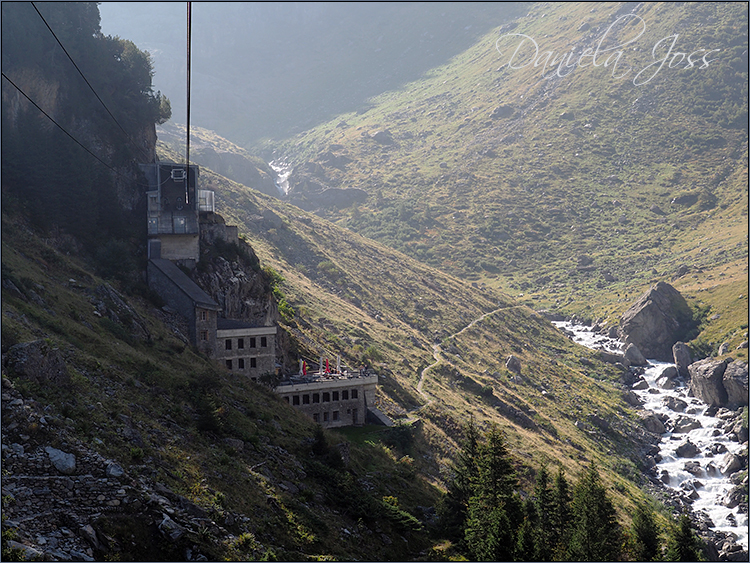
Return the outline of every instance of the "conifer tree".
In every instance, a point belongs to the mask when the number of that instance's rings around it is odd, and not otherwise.
[[[461,444],[461,448],[458,452],[454,467],[454,476],[448,485],[446,495],[442,498],[438,508],[438,514],[442,530],[446,538],[454,541],[463,542],[469,500],[472,495],[472,483],[476,482],[478,471],[476,463],[480,437],[472,418],[466,426],[465,437]]]
[[[659,550],[660,542],[658,529],[654,517],[653,511],[648,507],[644,505],[638,505],[633,518],[631,529],[633,545],[633,556],[636,561],[652,561],[656,560]]]
[[[536,510],[535,502],[528,498],[523,504],[523,509],[524,519],[516,534],[516,544],[515,561],[534,561],[539,559],[536,556],[537,549],[536,540],[540,524]]]
[[[593,461],[580,479],[575,488],[572,506],[573,527],[571,531],[568,553],[570,559],[581,561],[613,561],[618,560],[620,555],[622,534],[620,526],[616,520],[616,513],[604,487],[601,483],[599,474]]]
[[[492,427],[487,433],[484,441],[478,447],[477,467],[478,471],[476,482],[472,487],[472,495],[469,500],[467,521],[465,535],[468,548],[475,559],[486,561],[500,561],[512,559],[515,551],[516,530],[522,524],[521,504],[514,490],[517,484],[516,476],[503,434],[497,427]]]
[[[535,550],[534,559],[538,561],[550,561],[553,556],[553,521],[554,511],[553,492],[549,487],[549,474],[545,465],[542,465],[537,475],[534,494],[534,506],[536,518],[535,534],[534,535]]]
[[[666,557],[666,561],[697,561],[701,560],[701,550],[700,541],[693,532],[690,519],[687,514],[683,513],[680,518],[678,523],[673,528],[668,541]]]
[[[567,545],[570,527],[570,506],[571,498],[569,485],[563,471],[562,467],[560,467],[556,476],[552,492],[551,499],[552,507],[551,511],[550,544],[553,550],[553,558],[556,560],[564,559],[567,549]]]

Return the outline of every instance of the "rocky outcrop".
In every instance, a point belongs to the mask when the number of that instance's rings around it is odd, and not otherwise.
[[[722,382],[727,395],[727,406],[732,409],[742,406],[748,405],[748,364],[741,361],[734,361],[727,366],[722,377]]]
[[[727,361],[720,361],[708,358],[692,364],[689,368],[690,376],[690,390],[694,396],[701,400],[710,406],[725,406],[727,403],[727,394],[723,382],[723,376],[727,365]]]
[[[690,376],[690,389],[693,395],[711,406],[727,407],[733,409],[748,404],[748,368],[745,362],[737,361],[729,363],[726,359],[721,361],[709,358],[692,364],[689,368]]]
[[[665,361],[672,361],[672,346],[693,327],[692,313],[687,303],[680,293],[667,283],[660,282],[653,286],[633,305],[622,315],[620,322],[620,334],[625,342],[635,344],[645,357]]]
[[[49,385],[65,387],[70,384],[70,377],[62,354],[57,348],[53,348],[43,339],[14,345],[10,348],[4,359],[4,365],[13,374],[43,385]]]
[[[521,369],[521,361],[515,356],[511,355],[507,358],[505,366],[508,370],[513,372],[520,375]]]
[[[672,346],[673,361],[680,377],[688,377],[689,373],[688,368],[692,362],[691,352],[688,346],[683,342],[677,342]]]

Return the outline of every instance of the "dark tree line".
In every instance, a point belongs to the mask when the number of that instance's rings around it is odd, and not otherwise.
[[[612,561],[626,560],[647,561],[698,561],[701,557],[701,543],[692,531],[690,518],[684,514],[677,524],[670,527],[665,545],[652,507],[640,504],[634,513],[631,527],[627,530],[618,522],[616,510],[593,462],[586,468],[572,487],[561,468],[553,477],[545,465],[538,470],[533,493],[523,501],[519,493],[514,461],[508,451],[502,431],[494,426],[482,434],[470,423],[454,465],[454,474],[438,511],[442,534],[470,559],[481,561]]]

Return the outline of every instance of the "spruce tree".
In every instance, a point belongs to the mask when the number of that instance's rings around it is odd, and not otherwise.
[[[567,546],[570,527],[570,505],[571,501],[570,488],[561,466],[556,476],[552,492],[551,503],[552,501],[550,536],[549,540],[553,550],[552,558],[556,560],[564,559],[567,551]]]
[[[514,490],[517,485],[516,475],[505,442],[504,434],[496,427],[492,427],[485,436],[485,441],[479,444],[477,460],[478,474],[472,488],[472,495],[469,500],[467,521],[465,534],[467,545],[473,557],[478,560],[499,561],[512,559],[515,551],[515,533],[522,521],[521,504]]]
[[[545,465],[542,465],[537,475],[534,493],[534,505],[536,520],[534,539],[536,550],[533,558],[538,561],[550,561],[553,556],[554,541],[553,523],[554,511],[553,492],[549,487],[549,474]]]
[[[516,544],[515,561],[535,561],[539,559],[536,557],[537,547],[537,537],[540,524],[537,515],[535,504],[531,499],[527,499],[523,504],[523,509],[524,519],[516,534]]]
[[[660,545],[659,532],[654,517],[653,510],[644,505],[639,505],[636,509],[633,519],[631,529],[633,545],[633,556],[636,561],[654,561],[657,557]]]
[[[575,487],[572,507],[573,527],[571,531],[568,555],[571,559],[581,561],[613,561],[618,560],[620,555],[622,534],[620,526],[616,520],[616,513],[604,487],[601,483],[599,474],[593,461]]]
[[[697,561],[701,560],[701,548],[700,541],[695,535],[692,530],[692,525],[690,519],[687,514],[683,513],[680,518],[677,526],[674,526],[669,538],[666,556],[666,561]]]

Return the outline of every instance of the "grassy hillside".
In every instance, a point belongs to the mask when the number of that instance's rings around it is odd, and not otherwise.
[[[644,441],[635,413],[623,400],[618,370],[594,359],[592,353],[573,344],[535,311],[488,287],[458,279],[303,211],[204,170],[201,181],[217,189],[217,205],[229,224],[234,222],[265,264],[272,266],[283,278],[280,288],[291,309],[283,324],[297,339],[310,357],[340,355],[349,366],[370,363],[381,377],[377,405],[405,427],[402,444],[396,448],[429,481],[441,487],[449,477],[457,443],[470,417],[483,427],[496,422],[507,432],[511,449],[518,459],[523,485],[530,488],[535,470],[543,462],[559,463],[575,476],[588,461],[597,460],[622,509],[642,497],[639,464]],[[522,361],[519,377],[505,369],[505,361],[511,353]],[[366,441],[373,438],[366,430],[352,432],[352,438]]]
[[[289,181],[303,192],[311,181],[323,187],[359,188],[367,193],[367,201],[345,208],[320,206],[315,213],[447,272],[506,291],[533,305],[591,317],[609,316],[611,321],[639,293],[655,280],[675,280],[679,287],[724,284],[723,268],[733,269],[739,288],[736,296],[713,307],[746,307],[737,295],[747,295],[747,216],[747,6],[739,4],[648,4],[532,4],[527,14],[485,36],[479,43],[422,79],[374,99],[370,111],[341,115],[276,147],[298,170]],[[626,78],[613,77],[612,66],[576,68],[570,75],[543,77],[543,68],[517,58],[512,70],[506,64],[517,43],[506,39],[495,45],[501,35],[512,32],[535,38],[541,51],[553,50],[557,55],[594,47],[614,21],[634,9],[646,31],[626,47],[617,75],[632,67]],[[717,49],[706,68],[690,67],[679,57],[670,59],[657,74],[655,65],[634,84],[634,75],[668,52],[664,42],[652,53],[660,39],[678,34],[677,50]],[[630,26],[616,25],[609,37],[624,42],[635,37],[641,26],[631,15]],[[687,278],[676,279],[681,265],[690,269]]]

